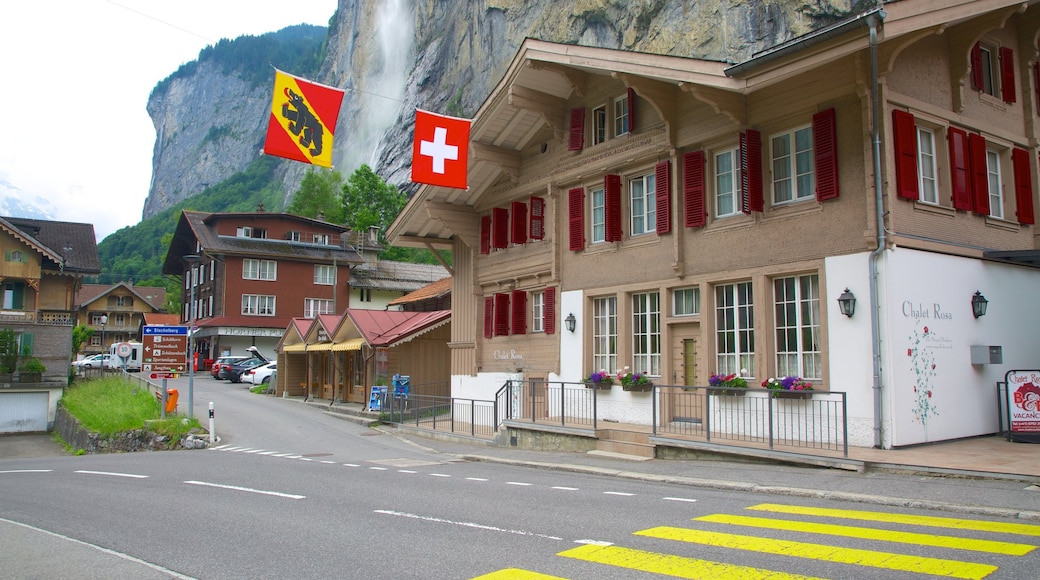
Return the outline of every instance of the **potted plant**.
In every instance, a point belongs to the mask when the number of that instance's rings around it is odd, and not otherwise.
[[[22,361],[18,368],[20,382],[40,382],[42,378],[42,374],[47,370],[44,364],[36,357],[30,357]]]
[[[787,376],[780,379],[770,378],[763,382],[761,386],[773,392],[770,394],[775,398],[800,399],[811,399],[812,395],[813,387],[811,383],[797,376]]]
[[[613,384],[612,378],[608,372],[602,369],[599,371],[594,371],[587,377],[584,380],[586,388],[610,389]]]
[[[652,390],[653,384],[645,373],[639,372],[632,373],[629,366],[625,366],[623,370],[617,374],[617,378],[625,391],[632,391],[643,392]]]
[[[709,379],[709,386],[708,393],[712,395],[745,396],[748,385],[746,380],[741,376],[745,372],[742,368],[741,374],[734,373],[726,375],[712,374]]]

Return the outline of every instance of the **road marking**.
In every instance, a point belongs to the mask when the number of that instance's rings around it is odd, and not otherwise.
[[[413,470],[407,470],[402,469],[398,470],[399,473],[410,474],[414,474],[418,473],[417,471]]]
[[[529,486],[533,485],[529,483],[521,482],[508,481],[504,483],[507,485],[522,486]]]
[[[669,501],[688,502],[692,503],[698,501],[695,499],[686,498],[672,497],[664,497],[663,500]]]
[[[12,470],[0,471],[0,474],[17,473],[48,473],[54,470],[46,469],[47,470],[40,469],[42,470]]]
[[[486,482],[490,480],[486,478],[469,477],[466,477],[465,479],[471,481]]]
[[[566,580],[563,578],[515,568],[507,568],[476,577],[471,580]]]
[[[450,474],[432,473],[428,474],[433,477],[451,478],[450,477],[452,476]]]
[[[871,540],[986,552],[1018,556],[1026,555],[1037,547],[1033,545],[909,532],[901,532],[880,529],[764,518],[733,515],[717,514],[694,518],[694,521],[700,521],[768,529],[821,534]]]
[[[277,451],[265,451],[261,453],[258,455],[268,456],[277,453]]]
[[[687,557],[650,552],[615,546],[604,546],[592,544],[586,544],[556,554],[559,556],[623,568],[648,572],[680,578],[710,578],[718,580],[746,580],[758,579],[781,580],[806,579],[811,577],[784,573],[763,569],[715,562]]]
[[[265,450],[261,449],[254,449],[252,450],[245,451],[245,453],[252,454],[260,453]]]
[[[224,450],[230,445],[228,444],[208,448],[211,450]]]
[[[500,532],[524,536],[528,536],[554,540],[562,540],[563,538],[519,530],[507,529],[470,522],[455,521],[439,518],[389,510],[374,510],[374,513],[408,518],[437,523],[443,523],[482,530]]]
[[[384,471],[388,470],[388,468],[379,466],[370,466],[369,469],[372,470],[379,470]]]
[[[351,467],[360,467],[360,465],[356,464],[348,463],[346,463],[341,465]]]
[[[193,578],[155,564],[140,559],[123,553],[99,546],[23,523],[3,518],[0,518],[0,522],[3,522],[18,526],[77,544],[86,547],[94,549],[106,554],[112,555],[127,561],[141,565],[171,577],[183,580],[193,580]]]
[[[632,493],[606,491],[608,492],[603,492],[604,494],[609,495],[625,496],[626,497],[634,496],[634,494]]]
[[[567,491],[577,491],[580,489],[575,487],[554,486],[551,489]]]
[[[190,480],[182,482],[186,484],[218,488],[267,495],[292,499],[303,499],[307,496],[293,494],[289,494],[278,492],[235,486]]]
[[[274,455],[274,457],[282,458],[283,457],[287,457],[292,455],[292,453],[282,453]]]
[[[74,473],[115,476],[117,477],[136,478],[141,479],[150,477],[146,475],[130,474],[126,473],[110,472],[96,471],[82,470],[78,470]]]
[[[1010,534],[1040,536],[1040,525],[1036,525],[941,517],[852,510],[846,510],[775,504],[759,504],[746,509],[770,512],[883,522],[976,531],[981,531]]]
[[[792,541],[662,526],[636,532],[635,535],[749,551],[885,569],[959,578],[967,580],[979,580],[996,571],[998,566],[968,562],[899,554]]]

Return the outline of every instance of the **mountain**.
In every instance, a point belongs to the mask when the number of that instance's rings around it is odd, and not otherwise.
[[[48,199],[27,193],[7,181],[0,180],[0,216],[6,216],[45,220],[54,220],[53,207]]]
[[[147,104],[157,132],[153,161],[153,179],[142,217],[148,218],[246,168],[257,156],[266,130],[274,68],[347,90],[335,134],[334,166],[347,176],[364,162],[388,182],[409,189],[412,123],[415,108],[464,117],[472,116],[493,88],[524,38],[734,62],[739,62],[760,51],[874,6],[878,0],[668,0],[567,2],[512,0],[341,0],[328,29],[300,26],[257,37],[244,37],[212,46],[157,86]],[[308,165],[280,161],[276,174],[287,197],[296,189]]]

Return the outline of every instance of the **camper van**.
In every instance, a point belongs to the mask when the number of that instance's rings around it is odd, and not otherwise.
[[[112,344],[109,351],[110,357],[106,363],[106,368],[110,370],[121,370],[125,368],[128,371],[140,371],[142,367],[143,353],[143,344],[139,342],[124,342]],[[124,358],[123,354],[127,354]]]

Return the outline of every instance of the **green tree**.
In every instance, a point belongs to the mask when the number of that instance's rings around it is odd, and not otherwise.
[[[316,218],[321,212],[325,215],[324,220],[333,223],[340,224],[344,223],[344,209],[340,198],[343,185],[342,175],[339,171],[322,169],[308,169],[290,203],[286,208],[285,212],[310,218]]]
[[[356,232],[363,232],[374,226],[378,226],[380,242],[385,243],[384,233],[407,202],[407,196],[396,186],[388,184],[371,170],[369,166],[363,164],[352,174],[343,188],[342,202],[346,225]]]
[[[89,340],[96,330],[91,327],[81,324],[79,324],[73,328],[72,335],[72,356],[75,357],[78,353],[82,345]]]

